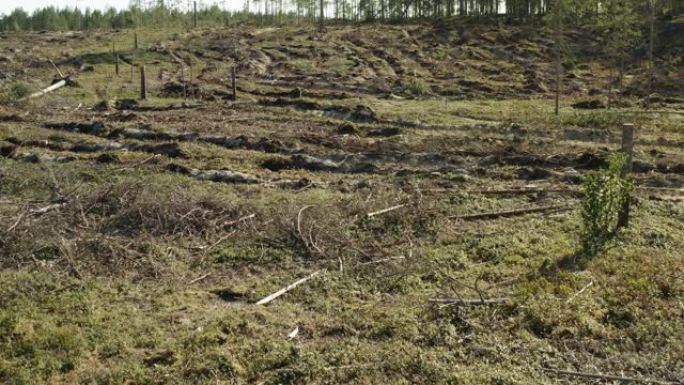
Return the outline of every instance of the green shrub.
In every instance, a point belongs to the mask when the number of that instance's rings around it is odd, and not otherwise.
[[[11,86],[10,91],[10,98],[15,101],[20,99],[30,94],[30,89],[23,83],[15,83]]]
[[[617,230],[618,218],[622,206],[630,197],[633,187],[631,179],[627,176],[622,176],[621,171],[627,161],[627,155],[623,153],[616,153],[610,156],[608,169],[603,171],[589,173],[585,178],[583,185],[583,190],[585,194],[585,199],[582,206],[582,216],[584,227],[581,240],[584,253],[590,256],[596,255],[605,249]]]
[[[30,89],[24,83],[18,82],[10,84],[9,88],[0,93],[0,102],[7,103],[15,102],[30,94]]]

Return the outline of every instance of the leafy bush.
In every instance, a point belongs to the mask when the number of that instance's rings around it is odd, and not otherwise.
[[[622,176],[621,172],[627,161],[627,155],[623,153],[614,153],[609,160],[609,169],[599,172],[593,172],[587,175],[583,184],[583,190],[585,194],[585,199],[582,206],[582,217],[584,225],[584,230],[582,234],[582,246],[585,254],[591,256],[598,254],[606,248],[609,242],[614,236],[617,230],[619,213],[624,203],[629,200],[633,188],[633,184],[629,176]]]

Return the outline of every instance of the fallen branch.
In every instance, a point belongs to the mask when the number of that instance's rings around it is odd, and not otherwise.
[[[306,282],[312,278],[313,278],[325,270],[318,270],[308,276],[298,280],[286,287],[262,299],[255,303],[257,305],[265,305],[276,299],[286,293],[292,290],[301,284]]]
[[[58,75],[61,79],[64,79],[65,77],[58,67],[56,65],[51,59],[48,59],[49,62],[53,67],[56,71]]]
[[[40,208],[31,210],[29,213],[35,215],[44,214],[48,212],[61,207],[65,205],[64,203],[56,203]]]
[[[397,256],[395,257],[390,257],[366,262],[357,264],[355,267],[365,266],[368,265],[381,263],[393,260],[398,260],[405,259],[405,257],[403,256]]]
[[[569,298],[566,302],[566,304],[568,304],[573,301],[576,297],[580,295],[590,287],[594,284],[593,280],[592,280],[585,286],[580,290]]]
[[[495,195],[514,195],[554,193],[565,193],[575,195],[583,195],[583,192],[577,189],[565,188],[546,188],[548,189],[540,188],[512,188],[510,189],[489,189],[469,190],[465,191],[470,194]]]
[[[20,214],[16,220],[6,231],[8,233],[14,231],[20,223],[24,217],[28,216],[29,217],[33,215],[41,215],[53,210],[60,208],[66,204],[62,203],[56,203],[47,206],[41,207],[43,208],[32,209],[28,211],[24,211]]]
[[[378,211],[372,212],[367,214],[366,217],[369,218],[389,212],[402,208],[406,206],[406,204],[402,204],[398,205],[383,209]]]
[[[547,368],[540,368],[539,370],[561,375],[565,375],[583,378],[610,381],[614,381],[638,383],[663,384],[683,384],[680,382],[666,381],[642,378],[627,377],[621,376],[608,375],[597,373],[592,373],[580,372]]]
[[[160,154],[155,154],[141,161],[137,162],[130,166],[120,168],[113,170],[116,171],[120,171],[131,170],[143,165],[161,156]]]
[[[209,245],[198,246],[192,247],[192,249],[202,251],[206,254],[206,253],[220,244],[235,234],[237,231],[234,230],[227,234],[223,236],[215,242],[213,244]]]
[[[189,284],[193,284],[198,282],[202,280],[203,280],[211,275],[211,273],[207,273],[203,275],[192,280],[187,283]]]
[[[561,205],[544,206],[522,209],[518,209],[505,211],[489,212],[474,214],[447,217],[450,219],[469,220],[490,219],[505,217],[511,217],[524,215],[534,213],[545,213],[569,211],[573,209],[576,206],[573,204],[565,204]]]
[[[511,300],[507,297],[500,298],[496,298],[480,299],[481,298],[473,299],[449,298],[436,298],[430,299],[430,302],[444,304],[448,305],[463,306],[473,306],[486,305],[501,304],[509,302]]]
[[[19,224],[23,218],[25,214],[25,212],[22,212],[18,217],[14,223],[5,231],[8,233],[10,233],[15,230],[15,229]]]
[[[253,213],[248,215],[237,219],[232,221],[227,221],[222,224],[222,227],[231,226],[245,221],[250,219],[255,218],[256,214]]]
[[[66,85],[67,85],[67,80],[68,79],[64,78],[63,79],[56,82],[49,86],[44,89],[29,95],[18,100],[23,101],[29,99],[30,99],[41,96],[58,89]]]

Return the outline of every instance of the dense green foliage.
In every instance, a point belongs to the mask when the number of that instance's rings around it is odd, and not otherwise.
[[[622,153],[616,153],[611,156],[608,169],[604,171],[588,173],[584,180],[583,189],[586,196],[582,206],[582,215],[584,226],[584,231],[582,235],[582,241],[583,251],[588,255],[595,255],[604,250],[608,243],[616,234],[619,212],[625,202],[630,199],[630,195],[633,189],[631,178],[622,175],[622,170],[627,161],[627,155]]]
[[[317,0],[245,0],[244,9],[237,12],[224,10],[215,3],[209,7],[201,1],[197,2],[197,24],[203,26],[216,26],[247,22],[266,24],[296,23],[317,18],[322,4],[326,18],[344,21],[402,21],[412,19],[434,19],[453,16],[489,17],[494,16],[503,17],[509,21],[529,22],[552,12],[556,3],[551,0],[335,0],[321,1]],[[7,15],[0,17],[0,31],[79,30],[132,28],[146,26],[192,26],[194,22],[192,3],[179,0],[168,2],[157,0],[144,5],[139,1],[127,9],[118,11],[111,7],[105,11],[73,8],[58,9],[52,6],[37,10],[31,14],[19,8]],[[618,1],[614,0],[556,0],[568,4],[566,11],[596,23],[600,22],[607,23],[611,20],[622,23],[625,17],[635,13],[647,14],[650,2],[637,0]],[[680,14],[684,9],[684,0],[654,0],[658,15],[669,15]]]

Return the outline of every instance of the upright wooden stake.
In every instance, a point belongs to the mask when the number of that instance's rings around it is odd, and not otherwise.
[[[648,56],[649,63],[648,86],[648,95],[645,100],[646,100],[646,108],[650,107],[651,94],[653,87],[655,66],[653,53],[654,47],[654,39],[655,33],[654,29],[655,19],[655,0],[650,0],[649,3],[650,16],[649,19],[649,33]]]
[[[137,32],[138,31],[134,32],[134,49],[137,50],[139,46],[138,41],[138,36]]]
[[[622,170],[622,175],[623,177],[631,173],[633,160],[633,146],[634,124],[623,124],[622,150],[627,156],[627,161]],[[629,225],[630,206],[630,202],[628,198],[623,204],[618,220],[618,228],[625,227]]]
[[[193,3],[193,28],[197,28],[197,3],[195,0]]]
[[[140,77],[141,81],[140,88],[140,99],[145,100],[146,98],[146,86],[145,67],[141,65],[140,70]]]
[[[231,80],[232,96],[232,100],[235,101],[236,99],[236,70],[235,66],[232,66],[231,69]]]
[[[120,73],[119,60],[119,55],[117,54],[115,54],[115,73],[117,77],[118,77]]]
[[[557,22],[555,34],[555,88],[555,106],[554,111],[555,115],[559,115],[560,104],[561,82],[561,73],[562,69],[561,54],[561,42],[562,38],[561,31],[561,23],[559,19]],[[555,17],[560,18],[558,15]]]
[[[184,66],[182,63],[180,67],[181,75],[181,79],[183,86],[183,93],[184,99],[187,99],[187,85],[184,73]]]

